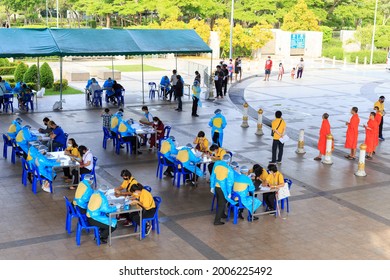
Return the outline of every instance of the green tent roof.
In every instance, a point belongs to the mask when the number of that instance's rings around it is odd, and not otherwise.
[[[105,29],[101,30],[91,29],[14,29],[0,29],[0,57],[33,57],[56,56],[100,56],[123,55],[160,54],[167,53],[207,53],[213,51],[203,41],[194,30],[121,30]]]

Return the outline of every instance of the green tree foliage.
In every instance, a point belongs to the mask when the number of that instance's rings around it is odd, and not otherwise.
[[[210,34],[210,29],[209,25],[202,20],[192,19],[191,19],[187,26],[189,28],[193,28],[202,39],[205,43],[207,43],[209,42]]]
[[[0,67],[6,67],[10,66],[10,63],[8,59],[4,58],[0,58]]]
[[[54,78],[53,72],[51,68],[47,62],[44,62],[40,68],[40,81],[41,87],[48,88],[53,88]]]
[[[25,73],[23,77],[23,82],[28,83],[37,83],[38,77],[38,69],[36,65],[34,64],[32,65],[31,65]]]
[[[332,38],[332,34],[333,32],[332,28],[325,26],[320,26],[320,29],[323,33],[323,43],[325,43],[330,42]]]
[[[22,62],[17,65],[17,66],[14,73],[14,77],[16,82],[23,81],[24,75],[25,73],[28,69],[28,65]]]
[[[282,28],[284,30],[293,32],[299,30],[319,31],[318,20],[316,16],[308,7],[304,0],[298,0],[298,2],[284,17]]]

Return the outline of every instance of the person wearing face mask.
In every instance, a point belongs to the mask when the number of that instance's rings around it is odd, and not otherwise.
[[[80,162],[80,173],[79,173],[77,169],[72,170],[73,180],[73,185],[78,185],[80,178],[80,174],[88,174],[91,173],[93,166],[93,154],[86,146],[82,145],[78,147],[78,151],[80,152],[81,160],[77,160]],[[69,189],[75,189],[72,185]]]
[[[124,196],[130,196],[134,194],[130,191],[132,185],[137,184],[138,184],[138,181],[133,177],[131,172],[129,170],[125,169],[123,170],[122,170],[120,175],[123,179],[123,181],[120,186],[114,189],[116,198],[117,197]]]
[[[153,147],[157,147],[156,144],[156,139],[158,143],[158,140],[163,139],[164,135],[164,125],[162,121],[157,117],[153,117],[153,123],[152,127],[156,130],[157,136],[154,134],[152,134],[149,140],[150,147],[150,151]]]
[[[43,134],[48,134],[52,132],[52,128],[49,125],[49,121],[51,120],[47,117],[46,116],[43,120],[43,122],[46,128],[39,128],[38,131]]]
[[[62,128],[59,126],[53,121],[49,121],[48,125],[52,128],[52,132],[50,133],[50,137],[52,140],[51,148],[50,152],[54,151],[58,148],[62,148],[66,146],[66,136]]]
[[[193,143],[193,144],[197,145],[195,147],[195,149],[203,153],[208,153],[209,151],[209,142],[207,138],[206,139],[205,134],[203,131],[199,131],[199,132]]]
[[[264,81],[269,81],[270,74],[272,69],[272,61],[270,56],[269,55],[265,63],[265,76]]]
[[[78,145],[75,140],[76,139],[70,138],[68,141],[66,151],[65,149],[64,154],[72,158],[77,159],[81,159],[80,153],[78,150]],[[64,175],[62,178],[66,180],[64,181],[68,183],[72,182],[72,176],[70,172],[70,168],[69,167],[65,167],[64,169],[63,167]]]
[[[82,214],[86,214],[87,210],[88,203],[94,191],[93,188],[94,180],[94,176],[92,175],[87,175],[83,178],[85,179],[79,183],[76,190],[75,195],[73,202],[73,205],[78,208],[78,209]]]

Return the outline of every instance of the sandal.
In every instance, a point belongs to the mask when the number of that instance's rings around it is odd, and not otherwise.
[[[75,190],[77,188],[73,186],[70,186],[69,189],[71,190]]]
[[[319,161],[323,159],[320,157],[315,157],[314,160]]]

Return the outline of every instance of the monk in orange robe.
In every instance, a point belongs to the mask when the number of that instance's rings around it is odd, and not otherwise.
[[[323,155],[325,155],[326,151],[326,149],[327,135],[331,133],[330,124],[328,119],[330,114],[324,113],[322,117],[322,123],[319,134],[319,138],[318,145],[319,155],[313,159],[319,161],[321,160]]]
[[[371,111],[369,118],[369,119],[366,125],[363,125],[366,131],[366,134],[365,143],[367,147],[366,150],[366,158],[368,159],[372,159],[372,155],[374,150],[376,146],[375,145],[376,141],[375,138],[378,138],[376,133],[378,132],[378,125],[375,119],[375,117],[376,113],[372,112]]]
[[[345,156],[347,159],[354,160],[356,157],[356,151],[358,139],[358,129],[360,121],[360,119],[358,115],[358,108],[354,106],[351,110],[352,117],[351,117],[349,122],[346,122],[347,127],[348,125],[346,136],[345,148],[350,149],[351,149],[351,153]]]

